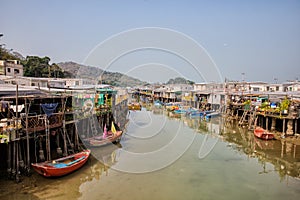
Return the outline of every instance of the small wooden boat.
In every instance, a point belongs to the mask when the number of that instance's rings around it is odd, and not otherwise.
[[[108,131],[108,133],[106,137],[105,138],[102,136],[97,136],[89,138],[85,140],[85,144],[89,146],[90,147],[99,147],[107,145],[113,143],[117,142],[121,139],[122,133],[122,131],[116,131],[116,133],[112,133],[111,131]]]
[[[155,101],[154,104],[154,106],[158,108],[162,108],[163,104],[163,103],[159,101]]]
[[[192,117],[202,117],[213,112],[216,112],[213,110],[202,111],[196,110],[194,110],[188,114]]]
[[[274,134],[269,132],[264,129],[260,127],[256,127],[254,130],[254,135],[259,138],[263,139],[268,140],[274,139]]]
[[[128,104],[128,109],[131,110],[141,110],[142,108],[141,104],[137,103],[132,103]]]
[[[183,106],[181,107],[180,107],[176,110],[174,110],[174,113],[181,114],[188,114],[193,113],[197,111],[199,111],[194,108],[187,106]]]
[[[212,112],[210,113],[205,115],[205,118],[208,119],[214,118],[219,116],[221,114],[218,112]]]
[[[83,141],[90,147],[99,147],[113,143],[118,142],[121,138],[123,131],[119,130],[117,131],[113,122],[112,121],[111,130],[109,131],[107,131],[106,126],[105,124],[103,135],[97,136],[92,137],[85,140]]]
[[[88,159],[91,151],[89,150],[84,150],[84,151],[51,161],[48,161],[40,163],[33,163],[31,164],[35,171],[42,175],[46,177],[56,177],[63,176],[72,172],[78,169],[84,165]]]
[[[164,105],[166,106],[165,107],[167,111],[171,111],[178,110],[180,106],[180,104],[178,103],[168,103]]]

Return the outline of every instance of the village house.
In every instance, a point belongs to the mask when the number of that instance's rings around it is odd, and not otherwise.
[[[192,90],[190,94],[191,102],[191,106],[202,109],[209,107],[211,109],[217,110],[221,108],[225,103],[225,99],[224,84],[222,83],[195,83],[194,85],[194,89]]]
[[[21,65],[20,61],[16,60],[0,60],[0,75],[13,76],[23,76],[23,65]]]

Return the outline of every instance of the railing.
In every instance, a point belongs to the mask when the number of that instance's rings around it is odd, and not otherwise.
[[[36,131],[40,131],[45,130],[45,119],[47,118],[49,121],[49,128],[54,128],[62,126],[63,114],[64,113],[53,113],[51,116],[47,117],[46,115],[42,115],[28,116],[28,125],[27,129],[29,133],[32,132]],[[26,130],[26,117],[22,117],[21,120],[23,129]]]
[[[193,98],[192,96],[184,96],[183,95],[182,100],[186,101],[190,101],[194,99]]]

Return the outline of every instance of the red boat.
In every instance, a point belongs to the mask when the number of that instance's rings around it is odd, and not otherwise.
[[[46,177],[57,177],[65,175],[70,173],[78,169],[84,165],[88,159],[91,152],[90,150],[84,150],[84,151],[51,161],[48,161],[40,163],[33,163],[31,164],[35,171],[42,175]]]
[[[122,135],[122,131],[117,131],[114,133],[113,133],[110,131],[108,131],[108,134],[104,139],[103,136],[97,136],[90,138],[89,138],[85,140],[86,144],[90,147],[98,147],[107,145],[112,143],[117,142],[119,141]]]
[[[259,138],[267,140],[271,140],[274,139],[274,134],[269,132],[264,129],[260,127],[256,127],[254,130],[254,135]]]

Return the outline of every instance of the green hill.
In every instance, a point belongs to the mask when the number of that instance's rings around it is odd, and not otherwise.
[[[59,66],[64,70],[65,77],[74,78],[83,78],[97,80],[99,81],[99,83],[112,85],[113,86],[128,87],[132,87],[134,86],[147,84],[147,82],[141,81],[140,80],[123,74],[118,72],[114,72],[104,71],[101,68],[82,65],[74,62],[62,62],[57,64]]]

